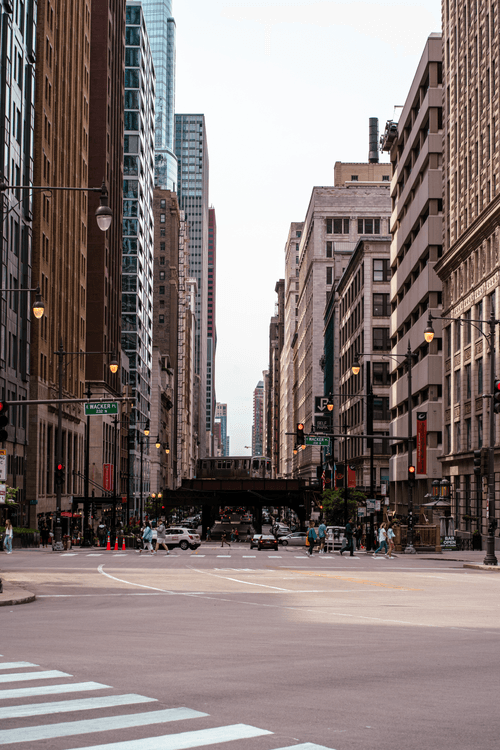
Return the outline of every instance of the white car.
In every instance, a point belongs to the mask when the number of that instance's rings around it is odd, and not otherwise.
[[[191,529],[179,527],[168,527],[165,532],[165,541],[169,549],[172,548],[178,547],[183,550],[187,550],[189,548],[195,550],[199,547],[201,543],[199,534]]]
[[[284,546],[292,545],[295,546],[305,546],[307,536],[307,532],[294,532],[279,539],[279,543]]]

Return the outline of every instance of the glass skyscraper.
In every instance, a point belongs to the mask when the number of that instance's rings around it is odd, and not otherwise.
[[[136,399],[129,436],[134,448],[132,477],[134,485],[132,490],[136,498],[140,491],[141,458],[137,445],[138,432],[142,433],[150,416],[152,361],[153,274],[154,248],[153,193],[154,183],[153,154],[155,88],[153,64],[141,3],[137,0],[128,0],[126,10],[125,101],[123,209],[122,306],[122,348],[129,358],[131,393]],[[146,446],[143,476],[143,493],[149,493],[149,472],[148,451]]]
[[[176,32],[175,21],[172,15],[172,0],[142,0],[142,4],[152,53],[156,77],[155,130],[155,184],[158,188],[171,190],[175,192],[177,188],[177,160],[174,150],[175,71],[175,42]]]

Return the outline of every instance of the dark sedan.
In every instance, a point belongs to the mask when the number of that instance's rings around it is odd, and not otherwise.
[[[269,549],[278,550],[278,541],[274,536],[270,535],[260,535],[258,539],[257,548],[259,550],[265,549]]]

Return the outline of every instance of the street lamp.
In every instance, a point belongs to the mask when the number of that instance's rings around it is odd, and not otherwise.
[[[488,524],[487,551],[483,563],[487,565],[497,565],[498,561],[495,552],[495,533],[497,526],[497,521],[495,511],[495,474],[494,457],[495,435],[495,354],[494,342],[495,334],[495,326],[499,324],[500,320],[495,319],[494,312],[491,308],[490,318],[486,320],[468,319],[464,322],[462,318],[450,317],[434,317],[429,310],[427,326],[424,331],[424,336],[427,343],[431,343],[434,337],[433,320],[447,320],[461,323],[466,322],[474,327],[481,335],[485,336],[488,342],[490,351],[490,393],[486,395],[490,399],[489,420],[488,476],[488,497],[487,512]],[[483,331],[483,324],[489,324],[489,334]]]

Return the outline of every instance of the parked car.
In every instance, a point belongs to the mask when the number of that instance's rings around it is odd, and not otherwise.
[[[183,550],[190,548],[193,550],[197,549],[201,543],[199,534],[194,532],[193,530],[185,527],[170,527],[166,529],[165,536],[165,540],[168,547],[170,549],[177,547]]]
[[[279,538],[279,543],[285,546],[291,545],[292,546],[305,546],[307,536],[307,532],[294,532],[286,536]]]
[[[289,527],[283,524],[275,524],[275,525],[272,529],[272,533],[276,535],[278,537],[283,537],[288,535],[292,532],[291,531]]]

